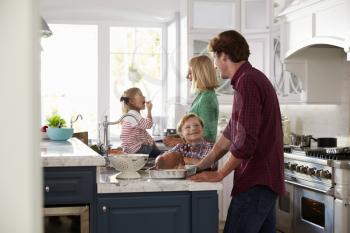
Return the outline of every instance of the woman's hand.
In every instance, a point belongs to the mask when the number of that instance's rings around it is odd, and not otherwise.
[[[184,143],[184,142],[181,138],[169,136],[166,136],[163,140],[163,142],[166,146],[171,147],[173,147],[180,143]]]
[[[218,171],[205,171],[189,177],[186,179],[198,182],[221,182],[224,177],[222,173]]]

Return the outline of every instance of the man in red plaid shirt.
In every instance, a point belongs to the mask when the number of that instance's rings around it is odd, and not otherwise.
[[[196,181],[220,181],[233,170],[235,171],[233,184],[232,197],[223,233],[275,233],[275,219],[276,213],[275,206],[277,194],[283,194],[285,190],[284,183],[283,148],[281,118],[278,100],[274,88],[266,76],[260,71],[255,68],[247,61],[250,53],[248,43],[242,35],[232,30],[223,32],[210,41],[209,49],[214,53],[214,62],[223,79],[231,79],[231,83],[234,93],[231,118],[223,134],[206,157],[197,164],[199,170],[205,169],[229,152],[231,155],[229,159],[220,170],[203,172],[189,178]]]

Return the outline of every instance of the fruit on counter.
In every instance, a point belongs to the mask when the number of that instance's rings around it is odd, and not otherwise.
[[[47,132],[47,130],[48,126],[46,125],[45,125],[41,127],[40,130],[42,132]]]

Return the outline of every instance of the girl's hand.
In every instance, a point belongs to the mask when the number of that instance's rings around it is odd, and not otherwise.
[[[150,112],[152,109],[153,105],[151,101],[147,101],[145,102],[147,110]]]

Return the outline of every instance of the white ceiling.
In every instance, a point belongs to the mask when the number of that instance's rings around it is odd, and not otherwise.
[[[55,20],[103,20],[137,22],[166,22],[170,20],[174,17],[175,12],[178,12],[180,7],[180,0],[40,0],[41,10],[41,15],[49,22]]]

